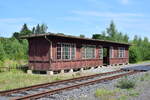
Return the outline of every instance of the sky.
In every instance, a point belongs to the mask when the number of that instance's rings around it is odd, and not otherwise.
[[[18,32],[21,28],[24,23],[28,23],[26,24],[31,28],[39,23],[40,24],[45,23],[43,24],[47,24],[48,28],[48,32],[61,33],[65,33],[65,34],[78,36],[83,33],[86,37],[90,37],[95,33],[100,33],[106,29],[109,25],[112,20],[113,20],[116,25],[117,29],[122,32],[129,35],[132,38],[136,35],[143,37],[148,37],[150,40],[150,13],[149,15],[150,5],[149,7],[150,1],[148,0],[0,0],[0,36],[7,37],[11,37],[13,32]]]

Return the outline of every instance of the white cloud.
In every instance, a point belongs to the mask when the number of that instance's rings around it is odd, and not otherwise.
[[[23,23],[32,22],[38,21],[29,17],[24,17],[26,18],[0,18],[0,23],[12,23],[10,24],[16,23],[20,23],[25,22]]]
[[[91,11],[72,11],[72,13],[79,15],[91,16],[100,17],[141,17],[145,15],[138,13],[119,13],[105,12]]]
[[[127,5],[125,4],[129,4],[129,0],[119,0],[122,4]]]
[[[147,34],[145,33],[150,33],[150,30],[148,26],[149,26],[150,20],[150,15],[148,14],[139,13],[137,12],[138,13],[126,12],[108,12],[92,11],[85,11],[75,10],[77,11],[73,11],[71,12],[77,16],[75,17],[79,17],[83,20],[80,20],[86,22],[86,21],[90,23],[90,24],[87,25],[91,27],[95,26],[94,27],[93,30],[94,30],[96,34],[96,32],[100,32],[104,30],[109,24],[111,20],[115,20],[114,21],[117,26],[118,30],[122,32],[127,33],[132,37],[136,34],[138,35],[142,34],[142,36],[146,36],[150,38],[150,36]],[[101,23],[103,24],[100,24]]]
[[[60,17],[62,18],[58,17],[57,19],[61,20],[72,21],[82,21],[82,18],[78,17],[70,16],[66,16],[68,17]]]

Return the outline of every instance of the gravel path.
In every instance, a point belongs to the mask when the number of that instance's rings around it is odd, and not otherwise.
[[[99,98],[95,96],[95,92],[97,89],[101,89],[114,90],[116,89],[116,85],[118,80],[121,80],[119,79],[111,81],[108,82],[102,83],[101,83],[93,85],[87,86],[81,88],[68,91],[65,91],[58,94],[53,94],[55,95],[48,96],[44,98],[38,99],[41,100],[100,100]],[[128,98],[122,100],[150,100],[150,81],[149,76],[147,79],[143,80],[141,80],[141,76],[142,77],[147,73],[150,75],[150,72],[144,72],[145,73],[140,73],[133,75],[129,76],[130,79],[136,79],[137,81],[136,80],[137,85],[135,89],[133,90],[136,91],[138,95],[139,94],[140,95],[132,96],[128,96],[132,94],[127,90],[122,90],[122,88],[119,94],[122,94],[127,96]],[[117,99],[119,95],[117,95],[115,100],[117,100]]]

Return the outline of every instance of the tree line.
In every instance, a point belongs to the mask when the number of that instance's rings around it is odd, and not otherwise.
[[[2,63],[5,59],[16,60],[23,59],[27,60],[28,58],[28,44],[27,40],[23,40],[19,39],[19,37],[24,35],[39,34],[43,34],[47,33],[47,29],[48,29],[47,25],[43,24],[37,24],[36,27],[34,27],[30,29],[29,28],[27,25],[28,24],[24,24],[19,32],[14,32],[11,38],[8,38],[0,37],[0,63]],[[135,36],[134,39],[130,40],[128,35],[118,31],[113,21],[112,21],[107,29],[101,33],[98,34],[98,33],[93,34],[92,38],[95,39],[107,40],[119,42],[128,43],[130,43],[134,45],[129,48],[129,54],[130,59],[129,59],[131,63],[134,63],[139,61],[150,60],[150,51],[149,53],[150,47],[150,43],[148,39],[148,38],[145,37],[143,40],[141,37]],[[85,37],[84,35],[80,35],[80,37]]]
[[[19,37],[24,35],[39,34],[45,34],[47,31],[47,27],[48,29],[47,25],[43,24],[39,25],[41,24],[37,24],[37,26],[30,29],[29,28],[27,25],[28,24],[24,24],[19,32],[14,32],[12,36],[13,37],[8,38],[0,37],[0,66],[2,66],[3,62],[6,60],[21,60],[19,59],[27,60],[28,58],[28,42],[27,40],[23,40],[19,39]]]
[[[130,63],[134,63],[140,61],[150,60],[150,43],[147,37],[143,37],[145,38],[143,40],[142,38],[137,36],[136,34],[133,39],[129,39],[129,36],[128,35],[118,31],[113,21],[112,21],[109,26],[110,27],[106,28],[106,30],[99,34],[93,34],[92,38],[95,39],[107,40],[119,42],[125,43],[129,43],[133,45],[131,47],[130,45],[129,52],[129,61]]]
[[[40,24],[42,25],[38,24],[36,25],[38,26],[31,28],[33,29],[29,29],[27,25],[28,24],[24,24],[22,27],[21,31],[19,32],[15,32],[13,33],[13,37],[18,38],[21,36],[25,35],[38,34],[45,34],[46,33],[48,28],[46,24]]]

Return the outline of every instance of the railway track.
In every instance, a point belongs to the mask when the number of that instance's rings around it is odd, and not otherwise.
[[[65,83],[68,82],[72,82],[82,80],[91,79],[91,78],[103,76],[117,73],[123,72],[123,70],[119,70],[115,71],[109,72],[97,74],[86,76],[75,78],[63,80],[53,82],[41,84],[31,86],[20,88],[10,90],[0,91],[0,96],[7,96],[11,94],[17,93],[25,91],[28,91],[33,89],[42,88],[50,86],[52,86]]]
[[[110,72],[98,74],[87,76],[85,76],[77,78],[64,80],[50,83],[41,84],[27,87],[21,88],[10,90],[4,91],[0,91],[0,95],[3,96],[7,96],[12,98],[10,99],[17,100],[26,100],[35,99],[43,97],[47,95],[49,95],[63,91],[72,89],[81,87],[82,86],[90,85],[94,84],[98,82],[102,82],[115,79],[119,78],[123,76],[130,75],[136,73],[135,71],[131,71],[127,72],[121,70],[117,70],[117,71]]]

